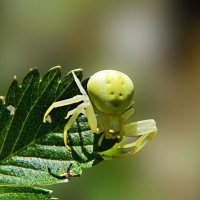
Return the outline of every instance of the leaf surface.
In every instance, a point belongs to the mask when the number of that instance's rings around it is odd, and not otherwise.
[[[78,89],[70,72],[61,81],[61,72],[60,67],[55,67],[47,72],[42,78],[37,69],[32,69],[24,79],[21,86],[16,79],[12,82],[5,100],[1,100],[0,105],[0,184],[35,185],[40,185],[53,184],[67,181],[67,177],[59,178],[59,175],[70,170],[72,176],[76,176],[80,174],[82,168],[90,167],[103,160],[101,156],[95,153],[95,148],[94,146],[97,142],[99,136],[93,134],[88,127],[86,116],[80,116],[77,121],[69,131],[69,143],[72,147],[72,151],[68,151],[65,146],[63,140],[63,130],[67,121],[64,118],[68,110],[74,107],[67,106],[55,109],[51,113],[52,122],[44,124],[43,119],[44,114],[49,106],[54,102],[72,97],[79,93]],[[81,79],[83,71],[79,70],[75,74]]]
[[[0,199],[5,200],[35,200],[39,199],[44,200],[55,200],[58,198],[51,198],[50,195],[52,191],[39,188],[28,187],[24,187],[16,186],[18,187],[10,186],[1,186],[0,189]]]

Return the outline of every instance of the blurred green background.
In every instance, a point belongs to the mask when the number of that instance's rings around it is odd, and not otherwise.
[[[74,179],[67,183],[48,187],[54,190],[53,194],[61,199],[90,200],[126,200],[130,199],[149,200],[196,200],[200,199],[200,120],[200,13],[198,0],[194,6],[195,1],[139,0],[110,1],[52,0],[35,1],[19,0],[14,1],[8,0],[0,0],[0,95],[5,95],[14,75],[21,81],[30,67],[37,67],[43,75],[51,66],[62,65],[63,74],[74,68],[83,68],[85,78],[102,69],[112,69],[119,70],[129,75],[134,82],[136,88],[135,97],[135,110],[134,121],[152,118],[156,120],[158,128],[158,136],[133,157],[106,161],[92,168],[84,171],[80,179]]]

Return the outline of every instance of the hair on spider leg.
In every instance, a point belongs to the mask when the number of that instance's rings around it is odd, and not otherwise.
[[[71,177],[80,177],[80,174],[76,175],[75,176],[71,169],[73,165],[73,163],[70,163],[68,168],[67,171],[60,175],[59,175],[52,173],[50,167],[48,167],[48,171],[50,175],[58,179],[67,179]]]

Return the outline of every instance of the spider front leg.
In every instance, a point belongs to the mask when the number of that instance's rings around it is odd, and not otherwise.
[[[74,109],[68,112],[66,119],[70,117],[72,114],[72,116],[67,123],[64,129],[64,141],[65,145],[68,150],[71,150],[71,147],[69,147],[68,142],[68,135],[67,133],[69,129],[75,121],[80,114],[82,113],[86,115],[87,116],[89,125],[91,129],[94,133],[100,133],[100,129],[97,126],[97,121],[92,105],[90,101],[86,101],[79,105]]]
[[[68,112],[67,117],[66,115],[66,119],[70,117],[71,114],[72,116],[67,123],[64,128],[64,141],[65,145],[68,150],[71,150],[71,148],[68,144],[68,135],[67,133],[70,128],[77,118],[84,110],[89,104],[87,103],[83,103],[79,105],[74,109]]]
[[[113,147],[108,150],[98,153],[101,155],[106,159],[110,159],[116,157],[121,157],[134,155],[136,153],[143,148],[145,144],[149,141],[157,134],[157,130],[155,121],[152,119],[148,120],[146,120],[132,123],[124,125],[123,135],[124,135],[122,139],[119,143],[116,143]]]
[[[145,120],[132,123],[128,124],[125,125],[124,132],[125,137],[127,137],[127,142],[128,140],[128,138],[136,137],[137,139],[135,142],[131,143],[124,144],[122,147],[126,149],[131,147],[135,147],[134,148],[131,152],[128,153],[132,155],[138,152],[146,143],[154,138],[157,133],[157,129],[155,121],[152,119],[148,120]]]
[[[65,100],[57,101],[59,102],[54,102],[48,109],[45,114],[43,118],[43,122],[46,123],[46,119],[51,111],[55,108],[69,105],[80,102],[80,101],[84,101],[88,99],[87,93],[86,92],[81,84],[81,83],[74,72],[77,71],[79,71],[79,69],[75,70],[74,71],[73,69],[72,74],[77,85],[82,95],[77,95],[71,98]]]
[[[56,102],[53,103],[48,109],[44,115],[43,120],[44,123],[46,123],[46,119],[51,111],[55,108],[61,107],[69,105],[80,102],[80,101],[84,101],[87,97],[86,97],[83,95],[77,95],[72,98]]]
[[[125,110],[127,111],[123,113],[122,116],[123,121],[125,121],[129,119],[134,113],[134,108],[133,107],[134,103],[132,101],[132,105],[127,109],[129,110]]]

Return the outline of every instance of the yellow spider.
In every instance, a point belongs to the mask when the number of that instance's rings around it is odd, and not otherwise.
[[[116,139],[117,142],[111,149],[98,153],[107,158],[117,157],[121,157],[125,155],[132,155],[139,151],[146,143],[156,135],[157,131],[156,125],[154,120],[147,120],[126,124],[125,121],[134,113],[133,104],[134,85],[129,77],[125,74],[121,72],[113,70],[103,70],[98,72],[91,76],[87,84],[87,93],[84,89],[80,81],[76,76],[73,69],[72,73],[75,81],[80,91],[81,95],[77,95],[71,98],[56,102],[51,105],[45,113],[43,121],[44,123],[48,120],[49,114],[54,108],[65,106],[76,103],[81,102],[76,108],[68,112],[66,118],[67,119],[71,116],[64,129],[64,142],[67,149],[72,150],[68,145],[68,137],[67,132],[77,118],[81,113],[87,116],[89,125],[92,131],[97,134],[104,132],[103,133],[98,142],[98,146],[101,146],[103,139]]]

